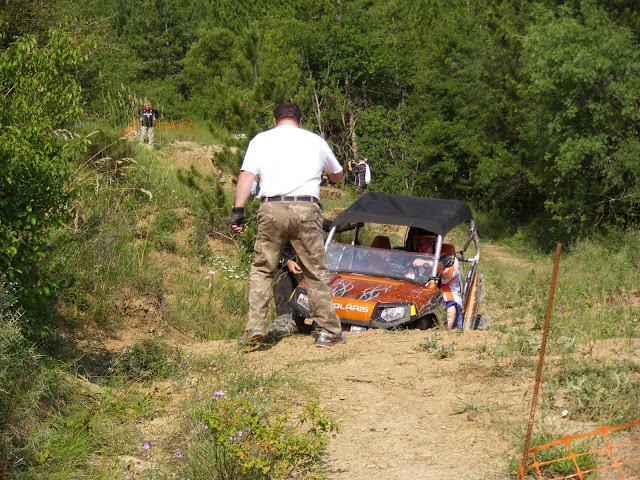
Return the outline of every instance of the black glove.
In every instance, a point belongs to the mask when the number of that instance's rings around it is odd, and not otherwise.
[[[232,213],[230,219],[230,223],[232,226],[236,226],[244,228],[247,222],[244,216],[244,207],[232,207]]]
[[[455,255],[451,254],[447,254],[440,257],[440,262],[443,266],[445,269],[450,267],[454,265],[455,263]]]

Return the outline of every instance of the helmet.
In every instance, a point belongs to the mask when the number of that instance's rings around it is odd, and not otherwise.
[[[410,227],[407,234],[407,238],[405,244],[405,250],[413,252],[419,252],[432,247],[435,243],[438,235],[430,231],[416,227]]]

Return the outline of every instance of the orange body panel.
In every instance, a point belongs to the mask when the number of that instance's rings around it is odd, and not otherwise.
[[[413,303],[416,308],[416,313],[419,318],[433,304],[432,297],[441,295],[440,289],[433,283],[426,286],[412,283],[408,281],[392,280],[379,277],[342,273],[344,274],[332,274],[330,281],[335,311],[345,324],[352,320],[356,322],[371,322],[373,313],[378,303]],[[304,280],[299,287],[306,288]]]

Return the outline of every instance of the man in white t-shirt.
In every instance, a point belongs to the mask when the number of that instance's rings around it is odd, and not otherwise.
[[[255,260],[250,271],[249,316],[242,340],[254,344],[263,342],[267,310],[281,253],[286,243],[290,242],[298,256],[300,266],[307,284],[310,318],[317,323],[319,334],[315,345],[325,347],[346,342],[340,322],[335,312],[329,286],[329,275],[323,243],[322,224],[323,217],[318,202],[323,171],[332,183],[342,180],[343,170],[326,141],[316,134],[300,128],[301,111],[294,103],[284,103],[275,108],[274,115],[274,127],[255,136],[249,143],[237,182],[236,197],[230,224],[235,233],[241,232],[246,222],[244,218],[244,206],[249,196],[254,179],[259,178],[258,197],[262,202],[257,215],[258,231],[254,248]]]

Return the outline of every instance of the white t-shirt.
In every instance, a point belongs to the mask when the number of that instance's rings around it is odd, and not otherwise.
[[[249,143],[241,169],[249,172],[259,177],[259,185],[258,198],[286,195],[308,195],[319,199],[319,190],[322,172],[333,174],[341,172],[342,168],[326,141],[316,134],[307,130],[290,125],[282,125],[258,134]]]

